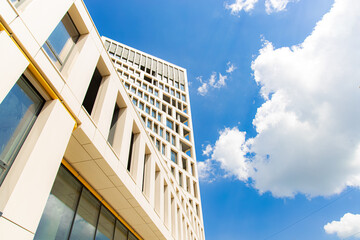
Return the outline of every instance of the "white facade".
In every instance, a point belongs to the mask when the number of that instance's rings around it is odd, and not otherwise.
[[[116,227],[119,222],[128,229],[128,239],[205,239],[198,181],[186,74],[186,70],[108,39],[103,39],[129,50],[128,56],[110,58],[106,48],[111,52],[111,46],[104,46],[82,0],[21,0],[0,0],[0,113],[10,114],[8,118],[0,118],[1,169],[0,202],[0,239],[41,239],[39,231],[44,218],[49,216],[47,209],[52,196],[56,197],[54,181],[59,182],[59,168],[65,169],[82,189],[78,199],[68,237],[72,238],[78,215],[90,225],[90,217],[81,215],[83,192],[88,191],[98,206],[97,220],[93,225],[96,236],[101,229],[103,208],[116,220],[108,226],[114,226],[112,238],[116,238]],[[13,108],[10,103],[13,98],[25,105],[29,102],[25,95],[33,101],[39,101],[39,110],[36,114],[31,104],[21,113],[22,118],[17,121],[19,103]],[[165,74],[149,61],[166,64],[169,68],[168,79],[164,79]],[[151,78],[152,93],[136,85],[138,80],[142,86]],[[137,53],[146,58],[143,72],[141,56],[137,68],[136,59]],[[140,100],[139,91],[148,96],[149,101]],[[62,39],[56,34],[66,32],[69,37]],[[172,161],[171,150],[176,154],[177,161]],[[139,101],[143,102],[144,110],[139,109]],[[61,40],[61,44],[53,40],[54,36]],[[149,120],[151,129],[145,128]],[[167,126],[166,119],[173,123]],[[164,129],[161,137],[159,128]],[[7,121],[14,116],[15,121]],[[130,61],[134,52],[133,64]],[[169,94],[165,90],[166,85],[169,89]],[[160,108],[155,107],[158,100]],[[169,141],[165,136],[169,132]],[[163,83],[163,90],[158,87]],[[134,105],[136,98],[138,108]],[[21,88],[23,92],[14,90]],[[71,206],[66,202],[65,207]]]

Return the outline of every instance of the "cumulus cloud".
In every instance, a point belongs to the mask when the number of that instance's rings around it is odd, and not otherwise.
[[[239,12],[243,10],[246,12],[247,12],[251,11],[254,7],[254,5],[259,1],[257,0],[237,0],[232,4],[225,3],[225,8],[230,10],[231,12],[231,14],[235,15],[239,13]]]
[[[250,181],[260,193],[270,191],[275,197],[293,197],[297,192],[312,197],[321,195],[326,196],[342,192],[347,186],[360,186],[360,94],[359,90],[360,69],[358,65],[360,61],[360,35],[356,29],[360,29],[360,1],[352,0],[337,0],[330,11],[319,21],[311,34],[299,45],[276,49],[271,42],[266,41],[258,56],[252,63],[255,81],[259,84],[265,103],[259,108],[253,121],[257,134],[254,138],[244,140],[245,134],[235,128],[222,131],[218,140],[213,147],[212,159],[219,162],[222,168],[239,179],[245,181]],[[219,143],[227,141],[229,146]]]
[[[265,3],[266,12],[269,14],[273,12],[278,12],[283,11],[285,10],[287,5],[290,2],[294,2],[298,0],[266,0]]]
[[[352,237],[360,238],[360,214],[355,214],[347,213],[339,220],[341,221],[332,221],[331,223],[327,223],[324,227],[325,232],[328,234],[337,234],[338,237],[342,239]]]

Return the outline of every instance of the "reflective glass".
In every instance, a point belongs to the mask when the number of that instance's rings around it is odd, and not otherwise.
[[[95,229],[99,213],[100,203],[88,190],[84,189],[82,193],[73,226],[69,240],[93,240],[95,233]]]
[[[43,46],[45,50],[57,67],[61,67],[65,61],[72,48],[77,41],[79,37],[79,33],[73,23],[69,15],[70,14],[66,14],[61,21],[56,27],[47,40]]]
[[[2,182],[5,176],[16,156],[27,136],[41,109],[44,102],[43,98],[38,94],[23,76],[22,76],[4,99],[0,105],[0,183]]]
[[[81,186],[67,170],[62,167],[59,170],[57,177],[55,181],[43,213],[41,220],[39,224],[35,235],[34,240],[50,240],[54,239],[59,240],[63,240],[68,239],[68,236],[71,226],[79,196],[80,194]]]
[[[115,232],[114,240],[127,240],[128,231],[124,225],[118,221],[116,221],[116,225]]]
[[[115,219],[115,218],[106,208],[102,207],[97,228],[97,231],[95,240],[112,240],[114,231]]]

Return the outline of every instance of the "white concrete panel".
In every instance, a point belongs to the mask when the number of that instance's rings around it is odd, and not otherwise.
[[[50,58],[47,55],[43,49],[41,49],[36,55],[34,58],[36,63],[39,65],[46,78],[51,80],[50,84],[56,92],[61,92],[62,89],[65,84],[64,80],[62,78],[59,73],[59,72],[52,63]]]
[[[34,236],[34,234],[26,230],[4,218],[0,218],[0,239],[5,239],[3,240],[10,239],[8,240],[12,239],[17,240],[17,239],[22,240],[32,240]]]
[[[97,63],[100,55],[91,37],[89,35],[84,38],[77,43],[80,44],[85,44],[81,48],[79,53],[75,60],[71,63],[70,70],[66,79],[66,81],[72,91],[80,103],[82,103],[86,93],[89,85]],[[82,40],[85,43],[81,43]]]
[[[63,106],[57,99],[46,103],[23,146],[18,155],[3,184],[12,192],[4,209],[4,215],[16,223],[32,232],[35,232],[40,219],[51,189],[72,131],[75,123],[69,114]],[[1,188],[0,196],[3,196],[2,192],[7,189]]]
[[[60,1],[52,0],[31,0],[28,4],[22,13],[21,16],[30,31],[34,36],[38,43],[42,46],[46,40],[50,35],[56,27],[68,10],[73,2],[73,0],[64,0]],[[46,21],[43,20],[46,19]]]
[[[13,9],[11,5],[8,1],[4,0],[0,0],[0,15],[3,19],[5,22],[9,23],[13,21],[17,16],[17,14]]]
[[[1,51],[0,58],[0,104],[25,70],[29,63],[25,57],[6,33],[5,31],[0,31],[0,53]],[[8,70],[11,69],[11,71]]]
[[[38,51],[39,51],[41,47],[36,41],[33,37],[29,30],[27,28],[25,24],[20,17],[17,17],[10,25],[10,27],[13,33],[19,41],[19,42],[30,55],[31,56],[35,56]]]

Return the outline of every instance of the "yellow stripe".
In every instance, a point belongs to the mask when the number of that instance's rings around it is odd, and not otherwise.
[[[53,90],[51,87],[34,65],[28,56],[19,45],[9,32],[4,25],[0,22],[0,31],[5,31],[7,34],[12,40],[17,47],[25,57],[28,60],[29,64],[28,68],[33,75],[43,88],[53,100],[58,99],[56,100],[60,100],[61,103],[73,119],[75,122],[74,131],[77,127],[77,122],[76,118],[67,107],[60,98]]]
[[[121,218],[121,216],[104,200],[89,184],[83,177],[81,177],[79,173],[64,159],[62,159],[62,163],[81,183],[98,199],[114,216],[124,225],[128,228],[130,232],[134,234],[139,240],[143,240],[133,229],[129,224],[127,224],[125,220]]]

